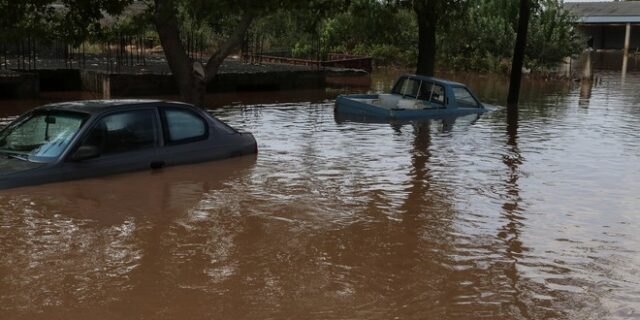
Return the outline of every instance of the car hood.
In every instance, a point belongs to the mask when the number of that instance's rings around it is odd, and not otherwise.
[[[0,156],[0,178],[2,178],[21,172],[41,167],[47,165],[42,163],[36,163],[22,160],[13,158],[9,158],[5,156]]]

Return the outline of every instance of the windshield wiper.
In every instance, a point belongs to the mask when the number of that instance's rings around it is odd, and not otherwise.
[[[27,156],[18,155],[16,154],[12,154],[14,155],[9,155],[9,157],[25,161],[30,162],[31,162],[28,158]]]
[[[6,151],[0,150],[0,153],[4,154],[7,158],[19,159],[20,160],[31,162],[28,158],[29,157],[21,155]]]

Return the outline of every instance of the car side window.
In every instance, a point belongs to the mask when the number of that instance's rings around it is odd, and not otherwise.
[[[432,83],[433,82],[423,81],[418,99],[424,100],[439,104],[444,104],[444,87],[440,85]]]
[[[166,121],[168,142],[173,143],[186,143],[206,139],[208,136],[207,125],[205,120],[199,115],[188,110],[173,108],[166,108],[164,111],[164,116]]]
[[[105,116],[89,131],[82,142],[82,146],[90,146],[97,147],[101,156],[141,150],[152,148],[156,145],[156,119],[154,110],[136,110],[117,113]]]
[[[476,100],[466,88],[460,87],[455,87],[453,88],[452,88],[455,99],[457,104],[462,107],[479,107],[479,105],[477,101]]]
[[[416,98],[418,94],[418,91],[421,85],[421,81],[415,79],[407,78],[403,78],[398,81],[392,92],[406,97],[411,97]]]
[[[407,78],[400,78],[396,83],[392,90],[392,93],[402,95],[403,93],[403,87],[404,87],[407,80]]]
[[[420,87],[420,91],[418,97],[418,99],[427,101],[430,99],[432,91],[433,83],[428,81],[423,81]]]
[[[432,88],[431,102],[439,104],[444,104],[445,100],[445,92],[444,87],[440,85],[434,84]]]

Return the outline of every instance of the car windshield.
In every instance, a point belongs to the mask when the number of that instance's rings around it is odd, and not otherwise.
[[[81,127],[87,115],[81,113],[53,111],[36,111],[16,121],[0,132],[0,153],[15,157],[24,160],[35,162],[51,162],[58,158],[68,145]]]
[[[453,87],[452,90],[454,94],[455,99],[457,103],[460,107],[475,108],[480,107],[478,102],[467,88],[463,87]]]

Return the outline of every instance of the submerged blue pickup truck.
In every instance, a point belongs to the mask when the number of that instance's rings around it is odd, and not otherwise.
[[[369,94],[341,95],[336,98],[335,113],[349,114],[374,118],[397,119],[414,119],[449,116],[453,116],[485,112],[489,110],[464,84],[438,78],[414,75],[403,75],[397,79],[390,93],[382,94]]]

